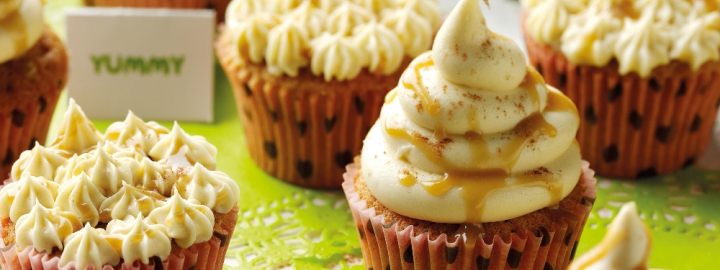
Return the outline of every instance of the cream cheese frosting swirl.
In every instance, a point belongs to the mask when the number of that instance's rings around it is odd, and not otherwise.
[[[43,147],[40,143],[36,142],[32,150],[23,152],[17,161],[12,165],[11,174],[11,179],[19,179],[23,173],[27,173],[33,176],[40,176],[50,180],[54,179],[57,168],[64,164],[67,159],[68,153],[64,151],[50,148]]]
[[[71,152],[72,153],[81,154],[89,150],[94,146],[102,139],[102,134],[98,131],[94,125],[87,117],[80,107],[76,103],[73,99],[70,99],[69,104],[64,116],[64,119],[58,131],[57,136],[51,146],[55,148]]]
[[[151,212],[147,219],[150,224],[160,224],[167,227],[167,231],[169,236],[174,239],[176,244],[182,248],[186,248],[196,243],[201,243],[210,240],[213,234],[214,222],[214,216],[211,209],[206,206],[189,201],[182,198],[179,193],[175,193],[167,202],[165,205],[155,209]]]
[[[125,262],[132,263],[138,261],[144,264],[149,264],[151,258],[156,256],[160,258],[168,258],[172,248],[171,241],[164,226],[146,223],[141,214],[135,217],[123,220],[114,220],[107,225],[107,232],[111,235],[116,236],[122,240],[121,254]]]
[[[2,63],[20,56],[33,47],[42,35],[44,25],[43,16],[43,9],[41,0],[7,0],[0,3],[0,34],[0,63]]]
[[[216,171],[210,171],[199,163],[196,163],[190,173],[179,180],[177,185],[178,191],[184,198],[195,200],[219,213],[227,213],[236,206],[239,199],[239,188],[231,178],[227,174]]]
[[[93,184],[88,176],[84,172],[79,175],[74,177],[61,185],[54,207],[62,211],[70,212],[79,217],[82,222],[94,226],[98,224],[100,217],[98,209],[100,205],[106,198],[102,193],[100,189]]]
[[[139,189],[125,183],[123,183],[123,187],[118,192],[104,200],[98,207],[100,219],[100,221],[107,223],[112,220],[122,220],[129,216],[135,216],[139,214],[146,216],[154,209],[164,204],[164,197],[159,194],[149,191]]]
[[[650,252],[652,239],[650,231],[643,222],[638,214],[637,206],[635,202],[631,202],[623,205],[615,218],[609,226],[606,234],[600,244],[579,258],[572,262],[568,269],[573,270],[603,270],[607,269],[624,270],[631,270],[648,269],[647,265]]]
[[[692,70],[697,70],[705,63],[719,60],[720,44],[718,37],[720,30],[716,0],[708,1],[668,0],[549,0],[543,1],[533,0],[524,0],[523,5],[527,10],[525,28],[528,35],[538,42],[558,48],[572,63],[595,66],[607,66],[611,60],[616,60],[619,66],[619,72],[623,75],[634,73],[642,77],[648,77],[654,69],[675,61],[689,64]]]
[[[15,225],[16,242],[19,248],[31,247],[40,252],[46,252],[51,253],[55,247],[61,251],[63,248],[63,241],[71,234],[75,231],[81,228],[80,220],[73,215],[49,208],[46,208],[40,204],[36,204],[28,214],[21,216]]]
[[[58,192],[58,184],[48,180],[43,177],[37,177],[27,174],[23,174],[21,178],[4,186],[0,191],[0,218],[10,218],[11,222],[16,222],[20,217],[30,212],[33,206],[39,204],[45,207],[52,207]]]
[[[158,141],[160,136],[168,133],[168,130],[155,122],[146,122],[131,112],[129,112],[124,121],[111,124],[105,132],[105,138],[107,141],[111,141],[123,146],[131,147],[142,151],[142,153],[147,153]]]
[[[361,156],[362,174],[372,195],[388,208],[400,214],[423,220],[445,223],[475,223],[508,220],[556,204],[573,190],[580,177],[581,166],[580,151],[574,138],[580,122],[577,110],[573,103],[558,91],[546,85],[539,74],[526,65],[521,49],[506,38],[490,31],[486,25],[477,0],[461,0],[439,31],[432,51],[421,55],[413,61],[403,75],[400,84],[387,97],[379,119],[367,136]]]
[[[149,151],[149,156],[158,161],[167,159],[181,152],[182,147],[187,149],[183,156],[185,157],[190,164],[199,163],[210,169],[215,169],[216,161],[217,149],[202,136],[193,136],[186,133],[176,121],[173,126],[172,130],[167,134],[162,136],[157,144]]]
[[[299,76],[301,70],[308,68],[316,75],[322,77],[327,81],[342,81],[354,79],[364,69],[375,74],[392,74],[397,70],[405,57],[415,57],[430,47],[434,31],[440,26],[440,14],[435,0],[402,0],[398,1],[370,0],[341,1],[335,0],[295,1],[273,0],[266,1],[247,0],[232,0],[226,14],[228,29],[233,35],[238,57],[256,64],[264,64],[270,73],[277,76],[285,75],[293,77]]]
[[[84,228],[70,235],[65,241],[65,247],[60,258],[59,264],[62,269],[73,262],[75,269],[86,269],[89,267],[94,267],[94,269],[103,269],[102,267],[107,264],[112,265],[117,265],[120,261],[120,254],[113,244],[115,241],[107,233],[104,229],[97,229],[87,224]]]

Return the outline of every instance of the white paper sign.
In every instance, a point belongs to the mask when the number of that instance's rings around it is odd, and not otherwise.
[[[129,109],[146,119],[161,120],[213,121],[213,53],[212,49],[215,22],[214,11],[202,10],[138,9],[114,8],[78,8],[67,10],[67,38],[70,55],[70,68],[69,91],[90,117],[100,119],[123,119]]]

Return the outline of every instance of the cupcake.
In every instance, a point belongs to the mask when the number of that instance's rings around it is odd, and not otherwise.
[[[384,95],[393,88],[410,59],[428,49],[440,20],[436,3],[432,0],[368,1],[291,1],[271,0],[267,1],[235,0],[230,3],[226,16],[226,24],[216,43],[217,56],[233,88],[250,155],[263,170],[275,177],[300,186],[320,188],[339,188],[344,168],[360,150],[362,138],[377,118]]]
[[[525,9],[523,28],[531,62],[550,84],[559,88],[578,104],[583,122],[578,135],[585,156],[603,176],[625,178],[639,178],[671,173],[693,163],[706,148],[711,139],[711,131],[720,101],[720,12],[717,1],[681,1],[631,0],[615,1],[593,0],[586,1],[529,0],[522,2]]]
[[[19,160],[13,164],[11,176],[0,188],[0,267],[10,269],[221,269],[237,219],[239,192],[237,184],[228,175],[214,170],[216,149],[202,137],[189,135],[176,123],[170,131],[154,122],[145,122],[130,112],[124,121],[112,124],[104,134],[100,133],[72,99],[57,137],[48,147],[37,144],[30,150],[23,152]]]
[[[210,2],[214,3],[220,0],[85,0],[85,3],[90,6],[107,7],[124,7],[147,8],[168,8],[191,9],[199,9],[209,7]]]
[[[595,179],[587,163],[582,161],[579,146],[575,139],[580,120],[575,105],[557,90],[546,84],[537,72],[526,64],[522,50],[513,41],[488,29],[477,0],[461,0],[440,29],[431,51],[418,56],[404,73],[397,87],[387,95],[379,118],[366,137],[361,155],[346,171],[343,187],[360,234],[362,252],[369,269],[564,269],[572,258],[585,223],[595,199]]]
[[[637,206],[635,202],[630,202],[623,205],[617,215],[608,227],[607,233],[601,242],[591,250],[572,262],[568,269],[575,270],[607,269],[624,270],[648,270],[648,261],[651,249],[652,237],[649,229],[643,222],[638,214]]]
[[[0,179],[6,179],[13,163],[23,151],[30,148],[37,142],[44,142],[47,134],[51,118],[59,96],[66,83],[68,64],[67,54],[63,43],[43,22],[43,8],[40,0],[19,0],[2,3],[0,10],[0,78],[0,146]]]

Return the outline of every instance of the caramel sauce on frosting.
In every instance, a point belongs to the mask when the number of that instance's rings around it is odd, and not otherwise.
[[[398,87],[389,93],[379,119],[366,138],[362,154],[363,176],[371,192],[383,205],[400,214],[418,219],[447,223],[474,223],[507,220],[558,203],[573,189],[580,176],[580,152],[574,138],[580,122],[576,106],[558,91],[546,85],[539,73],[526,65],[519,48],[513,43],[486,28],[476,0],[462,0],[441,27],[432,52],[423,53],[415,59],[404,73]],[[465,27],[469,22],[479,22],[471,28]]]

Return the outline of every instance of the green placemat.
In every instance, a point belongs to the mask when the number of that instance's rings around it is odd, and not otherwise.
[[[252,161],[246,149],[242,130],[229,84],[220,68],[216,67],[215,112],[216,122],[212,124],[180,123],[188,132],[204,136],[219,148],[218,169],[226,172],[236,179],[241,189],[241,206],[242,210],[226,261],[226,269],[261,269],[286,268],[307,269],[350,268],[363,269],[358,236],[343,194],[339,192],[326,192],[303,189],[283,183],[263,173]],[[632,200],[637,201],[642,217],[653,232],[653,248],[650,265],[654,268],[675,269],[709,269],[718,265],[712,255],[720,251],[720,173],[703,171],[691,168],[674,175],[656,178],[634,183],[624,183],[601,179],[599,183],[598,198],[581,240],[577,253],[582,254],[602,239],[607,225],[623,203]],[[79,0],[51,0],[48,4],[46,14],[51,25],[62,33],[62,8],[79,5]],[[109,121],[95,121],[96,125],[103,130],[109,125]],[[57,112],[64,110],[61,104]]]

